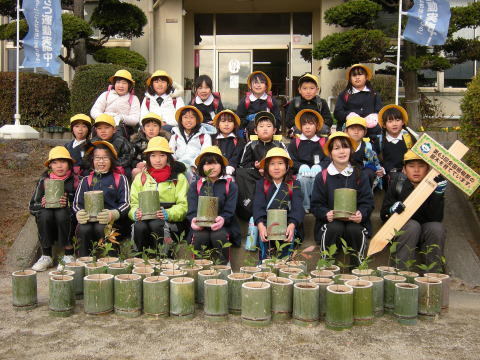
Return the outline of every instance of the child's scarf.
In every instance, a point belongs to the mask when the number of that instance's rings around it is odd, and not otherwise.
[[[63,181],[67,179],[67,178],[71,176],[72,171],[70,170],[68,170],[65,176],[59,176],[55,175],[52,171],[49,175],[49,178],[53,180],[63,180]]]
[[[161,169],[155,169],[152,167],[148,169],[148,173],[154,178],[157,183],[160,183],[165,181],[170,177],[171,173],[171,169],[169,165],[168,165]]]

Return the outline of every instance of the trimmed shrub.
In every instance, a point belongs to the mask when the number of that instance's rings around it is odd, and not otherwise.
[[[141,102],[143,99],[145,91],[145,80],[149,77],[149,73],[130,68],[115,64],[94,64],[77,67],[71,89],[72,96],[71,99],[71,105],[72,113],[83,113],[89,115],[92,107],[99,95],[108,89],[109,81],[109,77],[115,74],[116,71],[123,69],[130,71],[135,82],[135,93]]]
[[[58,126],[65,126],[68,122],[68,114],[70,106],[70,94],[67,83],[60,78],[44,74],[26,73],[20,73],[19,83],[20,89],[20,105],[21,123],[35,127]],[[15,111],[15,72],[0,72],[0,109],[0,121],[2,125],[13,123],[13,118]]]
[[[142,55],[137,52],[124,48],[116,47],[118,48],[103,48],[95,52],[93,56],[94,60],[100,63],[115,64],[119,65],[133,68],[142,71],[146,69],[147,65],[147,61]]]

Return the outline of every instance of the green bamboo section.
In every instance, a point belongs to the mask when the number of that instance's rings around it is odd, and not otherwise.
[[[384,312],[384,278],[377,276],[363,276],[360,280],[366,280],[372,282],[373,286],[373,293],[372,297],[373,299],[373,303],[374,315],[377,317],[383,316]]]
[[[85,264],[85,274],[86,276],[90,275],[99,274],[103,274],[107,273],[107,264],[100,262],[96,261],[98,262],[93,263],[95,262]]]
[[[208,270],[213,265],[213,261],[205,259],[195,259],[194,261],[195,265],[200,266],[204,269],[202,270]]]
[[[116,275],[114,279],[114,308],[115,314],[125,317],[133,318],[141,315],[142,309],[142,279],[140,275],[132,274],[123,274],[119,275]]]
[[[333,278],[334,274],[334,272],[329,270],[312,270],[310,273],[313,278]]]
[[[144,279],[143,282],[143,310],[146,315],[154,317],[168,317],[170,308],[169,299],[169,285],[170,279],[165,276],[152,276]]]
[[[99,260],[97,261],[102,262],[107,264],[107,266],[114,263],[118,263],[119,262],[119,258],[117,257],[105,257],[97,259]]]
[[[219,279],[227,280],[228,274],[229,276],[232,272],[231,266],[227,265],[214,265],[210,267],[212,268],[210,269],[217,270],[215,271],[219,272]]]
[[[373,283],[366,280],[361,279],[359,280],[351,280],[346,282],[346,285],[353,288],[353,307],[354,325],[369,325],[373,324],[374,317],[373,296]]]
[[[347,188],[339,188],[334,190],[334,219],[344,219],[348,218],[352,215],[357,211],[357,192],[355,189]]]
[[[124,274],[130,274],[132,269],[131,268],[130,266],[124,263],[113,263],[108,266],[107,273],[110,274],[115,275],[113,276]]]
[[[283,321],[290,319],[292,314],[293,306],[293,281],[289,279],[275,276],[272,276],[267,278],[266,282],[270,283],[271,289],[271,301],[272,319],[274,322]]]
[[[78,260],[76,261],[81,262],[85,264],[92,263],[93,261],[93,257],[89,256],[84,256],[86,257],[80,257],[76,259]]]
[[[207,279],[204,283],[204,310],[205,316],[208,320],[215,321],[226,321],[228,317],[228,281],[221,279]]]
[[[203,269],[202,266],[195,265],[191,266],[185,265],[187,266],[183,266],[179,269],[186,272],[186,275],[184,276],[188,277],[193,278],[195,283],[195,297],[197,303],[197,288],[196,284],[198,283],[198,272]]]
[[[337,276],[336,274],[335,276],[338,283],[343,285],[344,284],[348,281],[351,280],[357,280],[358,278],[358,276],[350,274],[340,274]]]
[[[294,282],[294,284],[302,282],[308,282],[313,278],[309,275],[306,275],[303,273],[299,274],[295,274],[291,275],[290,274],[288,278]]]
[[[200,270],[198,273],[198,280],[196,284],[196,300],[198,304],[204,304],[204,284],[205,280],[212,279],[216,279],[219,277],[219,273],[217,271],[210,269],[212,270]]]
[[[74,292],[76,299],[82,299],[83,297],[83,279],[85,275],[85,264],[77,261],[78,262],[72,262],[65,265],[65,270],[74,272],[73,273],[74,283]]]
[[[395,283],[399,283],[406,282],[406,278],[404,276],[394,275],[384,275],[384,311],[387,313],[392,314],[394,309],[395,291]]]
[[[269,263],[267,264],[263,263],[257,266],[259,267],[261,272],[274,272],[275,274],[274,265],[274,264]]]
[[[97,216],[104,208],[104,202],[103,191],[88,191],[84,193],[84,198],[85,210],[90,217],[89,221],[94,222],[98,221]]]
[[[16,271],[12,273],[12,304],[15,310],[28,310],[32,309],[36,307],[38,302],[37,299],[37,278],[35,270],[24,270],[22,271]]]
[[[242,284],[241,295],[241,315],[242,323],[251,326],[257,327],[266,326],[271,323],[271,294],[270,283],[264,282],[250,281],[252,282],[246,282]]]
[[[417,321],[418,307],[418,286],[414,284],[408,283],[395,283],[395,295],[394,314],[400,324],[405,325],[415,325]]]
[[[326,327],[335,330],[341,330],[351,328],[353,325],[353,290],[351,287],[344,285],[327,285],[326,304]]]
[[[216,222],[215,220],[218,215],[218,198],[210,196],[198,196],[197,218],[196,225],[203,227],[209,227]]]
[[[415,284],[419,286],[418,293],[418,312],[421,319],[428,320],[435,320],[439,315],[441,310],[442,284],[441,280],[435,278],[429,277],[416,277],[415,280]]]
[[[270,277],[276,277],[276,274],[272,272],[258,272],[260,273],[255,273],[253,276],[253,280],[256,281],[265,281]]]
[[[314,326],[318,325],[319,317],[319,287],[316,283],[308,282],[294,283],[293,298],[293,318],[295,324],[303,326]]]
[[[286,240],[287,218],[287,210],[277,209],[268,209],[267,212],[267,232],[268,240]]]
[[[352,274],[358,277],[366,276],[370,276],[375,271],[372,269],[352,269]]]
[[[329,278],[323,278],[319,277],[317,278],[313,278],[309,281],[316,284],[319,286],[319,320],[324,320],[326,315],[326,300],[327,286],[335,284],[333,280]]]
[[[60,198],[64,195],[64,181],[62,180],[49,179],[45,179],[44,186],[45,184],[45,199],[46,201],[45,208],[61,208],[60,202]]]
[[[340,270],[341,270],[339,266],[335,265],[333,265],[326,267],[322,267],[319,269],[317,270],[326,270],[331,271],[335,274],[334,275],[340,274]]]
[[[228,276],[228,286],[229,306],[229,310],[231,314],[238,315],[241,313],[242,305],[241,307],[242,302],[242,298],[241,294],[242,284],[248,281],[252,281],[254,275],[245,273],[233,273]]]
[[[92,275],[88,275],[84,277],[84,311],[88,314],[97,315],[108,313],[114,310],[114,277],[110,274],[94,274]]]
[[[53,270],[48,273],[48,275],[49,277],[54,276],[59,276],[63,275],[72,276],[72,278],[75,273],[73,272],[75,271],[68,270],[64,269],[66,270]]]
[[[438,273],[425,273],[424,276],[426,277],[430,277],[435,278],[441,280],[442,284],[442,290],[441,307],[441,311],[443,312],[447,312],[449,307],[449,303],[450,281],[450,276],[446,274]]]
[[[75,304],[74,289],[74,279],[72,276],[64,275],[58,275],[49,277],[49,311],[52,316],[63,317],[72,316]]]
[[[396,275],[397,271],[397,269],[393,267],[387,266],[381,266],[377,267],[377,271],[379,271],[381,277],[385,277],[387,275]]]
[[[413,284],[414,284],[414,280],[415,278],[420,276],[418,273],[410,271],[400,271],[399,270],[398,275],[403,276],[406,278],[406,282]]]
[[[239,268],[241,273],[245,273],[252,274],[252,275],[256,273],[261,272],[261,269],[259,267],[255,266],[244,266]]]
[[[300,268],[303,272],[303,273],[307,274],[308,273],[307,269],[307,265],[305,261],[289,261],[286,263],[289,267],[293,267]]]
[[[284,263],[277,263],[279,264],[275,264],[273,268],[272,272],[277,273],[275,274],[279,275],[279,272],[281,269],[288,268],[288,267],[289,266]]]
[[[279,269],[279,276],[282,277],[288,278],[291,275],[298,275],[303,273],[302,269],[301,269],[294,267],[284,267]]]
[[[179,277],[170,279],[170,315],[176,317],[183,319],[190,319],[194,317],[195,307],[195,288],[194,279],[187,277]]]
[[[143,259],[132,257],[134,258],[129,258],[123,261],[127,264],[130,265],[134,266],[132,265],[144,263],[144,261]]]
[[[138,192],[139,207],[142,212],[142,220],[146,220],[157,219],[156,214],[160,209],[160,198],[158,190],[146,190]]]
[[[150,267],[141,267],[137,268],[133,268],[132,273],[133,274],[141,276],[141,280],[145,279],[146,277],[153,276],[154,272],[154,268]],[[182,275],[177,275],[180,276]]]

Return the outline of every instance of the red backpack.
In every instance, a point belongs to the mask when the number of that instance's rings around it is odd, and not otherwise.
[[[133,96],[134,98],[135,94],[133,87],[131,91],[130,90],[129,104],[131,107],[133,100]],[[110,92],[113,88],[113,85],[109,85],[107,91],[106,98],[105,100],[109,99],[108,98],[108,96]]]
[[[272,93],[270,90],[267,94],[267,107],[270,112],[273,108],[273,100]],[[251,102],[250,99],[251,92],[247,92],[245,98],[245,106],[248,111],[248,109],[249,107]]]
[[[320,146],[322,149],[323,151],[323,148],[326,142],[326,138],[324,137],[320,137],[319,141],[318,141]],[[301,142],[301,139],[297,137],[296,139],[295,137],[295,142],[297,150],[298,150],[300,142]]]
[[[267,179],[264,179],[263,186],[263,188],[265,196],[267,196],[268,191],[269,191],[271,184]],[[292,200],[293,194],[293,180],[290,180],[287,184],[290,200]]]
[[[150,97],[147,96],[146,99],[146,106],[148,111],[150,111]],[[177,98],[172,98],[173,105],[176,110]]]
[[[120,181],[120,173],[116,171],[113,171],[112,173],[114,178],[115,188],[118,189]],[[93,181],[94,172],[92,172],[88,175],[87,179],[87,183],[89,187],[90,187]]]
[[[197,191],[197,195],[200,195],[200,192],[203,185],[203,182],[201,178],[197,180],[196,187]],[[228,197],[229,192],[230,182],[231,184],[232,178],[231,179],[230,177],[226,179],[226,186],[225,184],[226,190],[226,194]]]

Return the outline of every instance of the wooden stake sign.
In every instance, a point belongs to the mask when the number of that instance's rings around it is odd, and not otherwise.
[[[440,174],[441,174],[455,185],[465,192],[470,195],[476,190],[480,183],[480,176],[459,160],[464,156],[469,149],[458,140],[447,150],[432,138],[425,133],[416,143],[412,150],[426,161],[432,168],[421,182],[416,187],[404,202],[405,209],[401,214],[394,213],[371,240],[367,255],[370,256],[381,251],[395,235],[396,231],[401,229],[427,199],[433,192],[438,184],[433,179]]]

